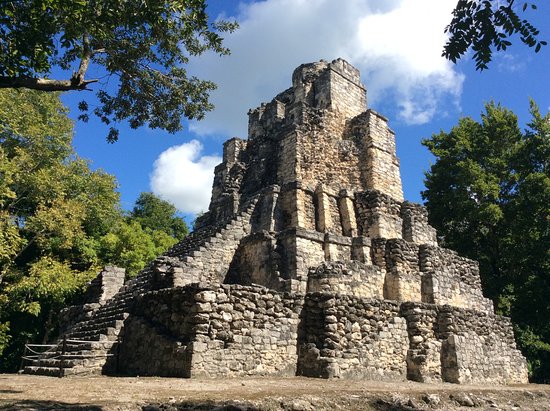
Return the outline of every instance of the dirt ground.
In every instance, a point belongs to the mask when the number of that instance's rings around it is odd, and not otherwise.
[[[86,410],[90,411],[113,410],[174,411],[178,410],[275,411],[354,410],[404,411],[409,410],[463,410],[467,409],[490,410],[531,410],[550,411],[550,385],[478,386],[448,384],[392,383],[365,381],[326,380],[295,377],[291,378],[237,378],[213,380],[139,377],[128,378],[99,376],[95,377],[72,377],[60,378],[23,375],[0,374],[0,410]]]

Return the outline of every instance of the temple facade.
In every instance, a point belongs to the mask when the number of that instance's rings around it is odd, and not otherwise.
[[[342,59],[301,65],[292,73],[292,86],[249,113],[248,139],[233,138],[224,143],[223,162],[216,167],[209,210],[196,221],[194,232],[152,263],[135,278],[123,284],[124,271],[108,266],[90,286],[87,304],[65,310],[63,358],[43,358],[25,367],[23,372],[58,375],[96,373],[193,377],[216,377],[262,375],[299,375],[311,377],[492,384],[527,383],[527,363],[516,347],[510,319],[494,314],[492,302],[483,296],[477,263],[438,246],[436,231],[429,224],[425,207],[404,200],[394,135],[386,117],[368,108],[365,88],[358,70]]]

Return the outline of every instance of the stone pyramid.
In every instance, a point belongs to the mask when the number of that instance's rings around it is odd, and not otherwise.
[[[477,263],[438,246],[435,230],[430,226],[424,206],[404,201],[394,135],[385,117],[367,108],[366,91],[357,69],[342,59],[301,65],[293,73],[291,87],[276,96],[271,102],[249,111],[248,139],[233,138],[224,143],[223,162],[216,167],[209,211],[197,219],[195,231],[124,285],[124,271],[108,266],[91,285],[86,305],[65,311],[64,339],[47,355],[24,368],[24,372],[56,375],[98,373],[192,377],[213,377],[267,375],[291,375],[388,380],[442,381],[458,383],[527,383],[527,363],[516,347],[510,319],[494,314],[491,301],[483,297]]]

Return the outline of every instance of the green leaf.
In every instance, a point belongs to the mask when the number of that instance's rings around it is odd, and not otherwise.
[[[76,73],[82,60],[88,59],[95,72],[119,78],[118,84],[106,90],[101,83],[88,84],[88,87],[97,87],[97,98],[101,103],[93,112],[106,124],[117,124],[126,120],[132,128],[146,126],[164,129],[172,133],[180,131],[183,118],[200,119],[213,107],[209,100],[209,92],[215,87],[211,82],[188,77],[185,68],[191,56],[197,57],[208,51],[222,56],[230,53],[223,43],[223,34],[235,31],[237,22],[221,20],[211,23],[206,11],[206,0],[145,2],[138,0],[115,2],[104,0],[92,1],[73,1],[32,2],[28,1],[0,2],[0,15],[9,15],[8,19],[0,19],[0,31],[3,51],[0,55],[0,75],[15,79],[42,78],[49,75],[53,69],[58,68]],[[106,139],[110,142],[118,141],[118,128],[112,126]],[[70,78],[74,88],[78,90],[78,82]]]

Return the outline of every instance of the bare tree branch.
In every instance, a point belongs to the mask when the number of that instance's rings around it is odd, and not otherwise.
[[[31,78],[9,77],[0,76],[0,88],[25,88],[46,91],[58,91],[81,90],[89,90],[86,85],[100,81],[98,79],[86,80],[79,78],[78,72],[69,80],[57,80],[41,78]]]

